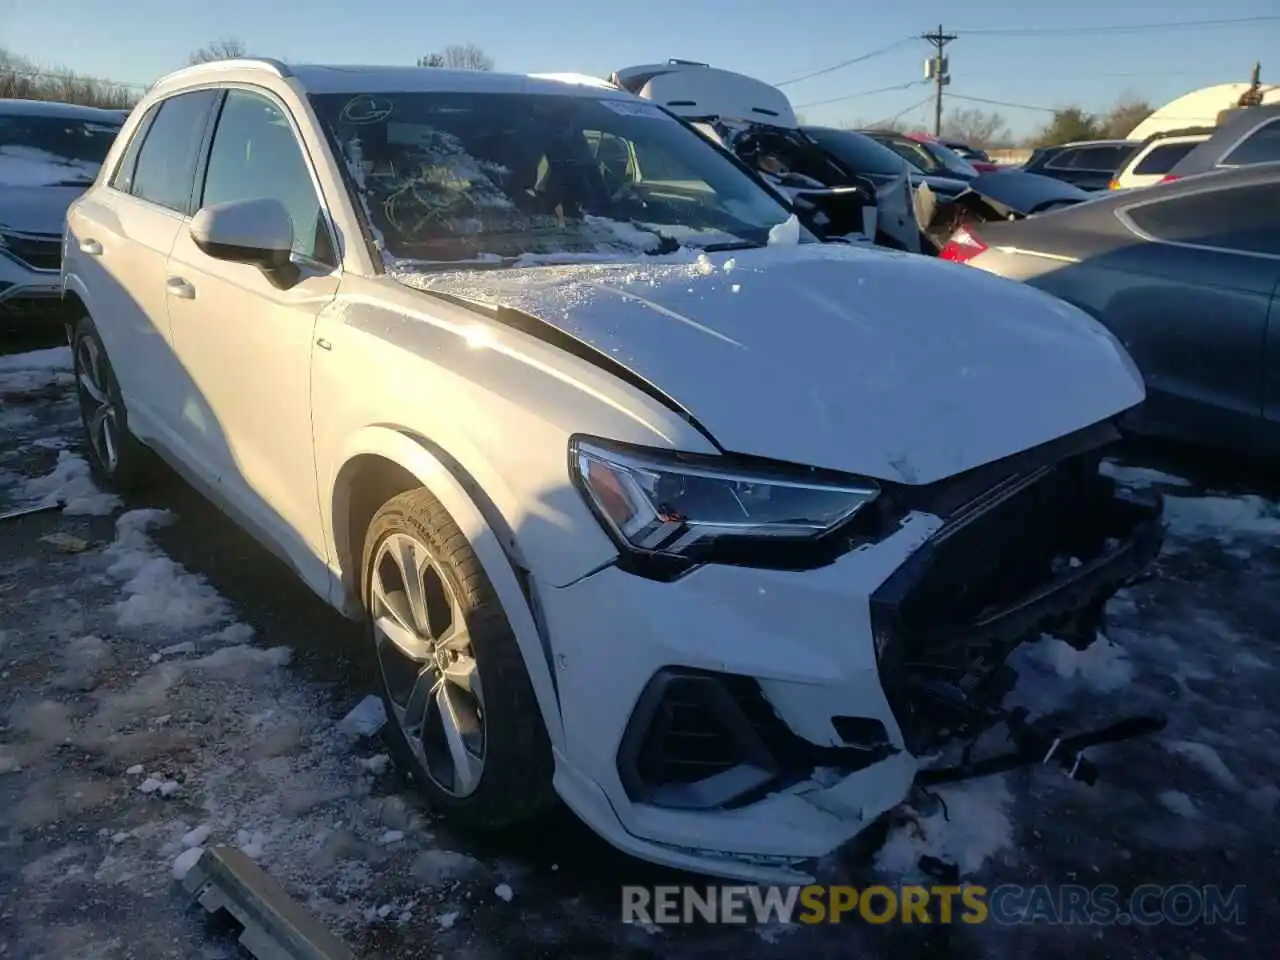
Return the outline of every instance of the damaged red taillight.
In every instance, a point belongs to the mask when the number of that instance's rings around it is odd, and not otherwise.
[[[986,251],[988,247],[971,228],[962,227],[954,232],[949,240],[939,253],[939,258],[958,263],[965,263]]]

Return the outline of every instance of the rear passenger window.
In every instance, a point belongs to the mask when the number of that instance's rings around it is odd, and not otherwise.
[[[159,107],[158,103],[150,108],[137,126],[122,158],[112,176],[109,186],[126,193],[130,194],[138,155]]]
[[[1276,210],[1280,208],[1280,183],[1267,183],[1214,190],[1207,190],[1129,208],[1126,212],[1136,227],[1156,239],[1169,242],[1265,254],[1280,255],[1280,232],[1276,228]]]
[[[1199,141],[1188,141],[1175,143],[1165,144],[1154,147],[1146,156],[1141,159],[1132,172],[1136,175],[1163,175],[1168,173],[1172,167],[1198,145]]]
[[[1240,144],[1222,161],[1222,165],[1243,165],[1275,161],[1280,160],[1280,118],[1270,122],[1257,129]]]
[[[209,110],[219,94],[216,90],[201,90],[174,96],[162,102],[138,153],[129,192],[140,198],[178,212],[187,213],[196,163],[208,119]]]
[[[1110,173],[1116,171],[1132,150],[1128,147],[1092,147],[1079,149],[1067,162],[1071,169],[1086,171]],[[1064,165],[1064,162],[1055,160],[1054,166]]]
[[[242,90],[230,90],[227,95],[212,142],[200,206],[204,207],[235,200],[269,198],[279,200],[291,217],[293,229],[293,251],[301,256],[332,266],[336,261],[309,168],[293,129],[282,109],[270,99]]]

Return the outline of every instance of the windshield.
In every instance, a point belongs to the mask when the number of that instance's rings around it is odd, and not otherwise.
[[[0,185],[29,187],[63,185],[86,186],[92,183],[122,124],[52,116],[0,114]]]
[[[935,159],[942,170],[951,175],[966,179],[973,178],[978,175],[977,170],[966,160],[944,145],[936,142],[926,142],[919,145]]]
[[[857,172],[885,177],[896,177],[902,174],[906,165],[902,158],[871,138],[849,131],[830,128],[804,127],[804,132],[825,149],[829,151],[844,163]]]
[[[766,245],[772,234],[794,236],[791,211],[700,136],[651,103],[602,97],[515,93],[413,92],[368,95],[313,95],[312,103],[336,154],[345,161],[363,205],[386,250],[393,258],[437,263],[500,262],[543,255],[675,252],[681,246],[710,250]]]
[[[924,146],[916,141],[894,137],[873,136],[873,138],[903,159],[916,170],[924,174],[944,176],[948,172],[938,159],[933,156]]]

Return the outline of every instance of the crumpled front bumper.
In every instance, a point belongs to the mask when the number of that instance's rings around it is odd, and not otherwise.
[[[567,740],[557,752],[556,787],[568,804],[606,839],[629,853],[667,865],[754,882],[807,882],[806,863],[841,846],[906,797],[919,770],[919,757],[991,720],[1009,650],[1043,631],[1090,633],[1113,591],[1135,578],[1158,551],[1162,537],[1160,502],[1130,499],[1099,473],[1095,436],[1043,463],[1014,463],[994,485],[978,476],[979,497],[963,491],[911,491],[916,507],[890,536],[815,570],[795,573],[709,565],[673,583],[656,583],[609,567],[567,588],[541,591]]]

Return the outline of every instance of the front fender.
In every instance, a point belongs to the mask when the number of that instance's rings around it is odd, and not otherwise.
[[[377,455],[405,469],[445,507],[473,549],[501,602],[522,655],[553,746],[563,744],[563,731],[553,677],[549,643],[540,631],[524,589],[516,576],[517,567],[525,568],[516,543],[509,533],[496,530],[481,508],[455,473],[432,451],[426,441],[390,426],[370,426],[360,429],[347,444],[337,470],[327,485],[328,499],[333,508],[326,533],[331,557],[357,557],[360,546],[346,543],[351,497],[337,487],[344,466],[361,455]],[[349,611],[359,598],[358,560],[339,572],[346,596],[330,598],[335,605]]]

